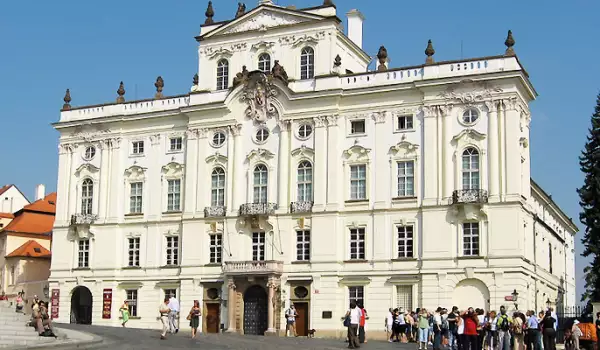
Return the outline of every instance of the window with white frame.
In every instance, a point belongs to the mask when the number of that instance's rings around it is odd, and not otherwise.
[[[253,177],[253,193],[254,203],[268,203],[268,171],[267,167],[263,164],[259,164],[254,168]]]
[[[478,222],[472,223],[463,223],[463,256],[479,256],[480,252],[480,228]]]
[[[401,161],[397,163],[397,182],[398,180],[397,195],[399,197],[412,197],[415,195],[414,184],[414,161]]]
[[[138,295],[138,290],[132,289],[134,290],[126,290],[126,299],[128,303],[128,308],[130,318],[131,317],[137,317]]]
[[[11,285],[15,285],[16,283],[16,266],[14,265],[13,264],[10,268],[10,283]]]
[[[217,90],[224,90],[228,88],[229,74],[229,64],[227,60],[223,59],[218,62],[217,67]]]
[[[181,196],[180,198],[181,190],[181,180],[177,179],[172,180],[167,180],[167,211],[172,212],[177,212],[181,210]]]
[[[472,124],[476,122],[479,116],[479,112],[474,108],[469,108],[463,113],[462,122],[466,124]]]
[[[310,230],[296,230],[297,238],[297,261],[310,261]]]
[[[221,167],[215,167],[211,175],[211,207],[221,207],[225,205],[225,170]]]
[[[271,69],[271,58],[269,54],[268,53],[264,53],[259,56],[258,63],[258,70],[259,70],[266,74],[270,73]]]
[[[81,214],[86,215],[91,215],[93,212],[93,199],[94,185],[92,180],[88,178],[82,182],[81,195]]]
[[[222,261],[222,235],[220,234],[212,234],[208,237],[210,237],[210,247],[209,245],[210,253],[210,263],[213,264],[221,263]]]
[[[140,238],[138,237],[133,237],[128,239],[128,266],[131,267],[139,267],[140,265]]]
[[[364,306],[364,287],[362,286],[350,286],[348,287],[349,297],[349,301],[352,302],[354,301],[357,305],[360,305]]]
[[[350,200],[363,200],[367,199],[366,186],[366,164],[360,164],[356,165],[350,165]]]
[[[266,249],[265,240],[265,233],[263,232],[255,232],[253,233],[252,244],[252,253],[253,261],[264,261],[265,259],[265,247]]]
[[[78,241],[78,267],[81,268],[88,268],[89,266],[90,245],[90,241],[87,239],[82,239]]]
[[[397,226],[397,241],[398,253],[397,258],[413,258],[413,230],[414,230],[413,226]]]
[[[179,236],[167,236],[166,239],[166,266],[175,266],[179,264]]]
[[[167,299],[173,298],[177,298],[177,291],[176,289],[168,288],[170,289],[165,289],[163,290],[164,294],[164,298],[169,298]]]
[[[359,228],[350,228],[350,260],[365,260],[365,230],[364,226]]]
[[[394,305],[398,308],[400,308],[406,312],[407,311],[412,310],[412,289],[413,289],[412,285],[396,285],[397,299],[397,305]]]
[[[169,139],[170,143],[169,144],[169,151],[173,152],[180,151],[182,150],[183,146],[183,138],[181,137],[173,137]]]
[[[132,142],[132,154],[135,155],[140,155],[144,154],[144,142],[142,141],[136,141]]]
[[[297,202],[311,202],[313,198],[313,194],[312,181],[313,173],[312,164],[308,161],[302,161],[299,165],[297,171],[297,190],[298,188],[297,197]]]
[[[143,213],[143,182],[135,182],[130,184],[130,214],[139,214]]]
[[[304,47],[301,52],[301,79],[310,79],[314,78],[315,70],[314,66],[315,62],[315,55],[314,50],[310,47]]]
[[[304,123],[303,125],[302,123],[298,129],[298,137],[303,140],[305,140],[309,138],[312,135],[313,131],[313,126],[309,124]]]
[[[353,135],[360,135],[365,134],[366,130],[365,120],[364,119],[361,119],[357,120],[352,120],[350,123],[350,134]]]
[[[462,158],[462,186],[463,190],[478,190],[480,186],[479,153],[478,150],[472,147],[469,147],[463,151]]]
[[[396,129],[399,131],[405,130],[409,130],[413,129],[413,116],[411,115],[405,115],[401,116],[397,117]]]

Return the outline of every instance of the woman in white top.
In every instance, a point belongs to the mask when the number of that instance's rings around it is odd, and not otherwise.
[[[465,344],[464,333],[464,321],[461,317],[457,317],[457,341],[457,345],[458,349],[462,349],[463,348],[463,344]]]
[[[389,311],[386,318],[385,323],[386,335],[389,342],[393,342],[392,339],[393,334],[392,331],[393,323],[393,319],[392,308],[389,308]]]
[[[497,315],[495,311],[491,311],[486,321],[485,329],[487,330],[486,338],[486,342],[489,350],[493,350],[495,349],[497,333],[497,325],[498,319]]]

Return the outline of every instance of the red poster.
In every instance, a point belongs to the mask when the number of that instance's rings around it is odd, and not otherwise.
[[[111,319],[112,298],[112,289],[104,289],[103,292],[103,309],[102,318],[105,319]]]
[[[59,304],[60,290],[58,289],[54,289],[52,290],[51,299],[51,319],[57,319],[59,316]]]

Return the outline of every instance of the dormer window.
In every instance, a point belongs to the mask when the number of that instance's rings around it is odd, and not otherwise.
[[[217,90],[224,90],[228,88],[229,74],[229,64],[227,60],[223,59],[218,62],[217,69]]]
[[[310,79],[314,78],[314,52],[313,48],[309,47],[304,47],[301,52],[301,79]]]
[[[258,70],[262,71],[263,73],[267,74],[270,72],[271,68],[271,59],[269,54],[265,53],[264,53],[259,56],[258,63]]]

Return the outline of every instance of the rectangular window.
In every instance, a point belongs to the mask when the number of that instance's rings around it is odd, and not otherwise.
[[[364,134],[365,132],[365,120],[355,120],[351,121],[351,133],[352,135],[359,134]]]
[[[463,223],[463,256],[478,256],[480,252],[479,251],[479,243],[480,245],[479,236],[479,223]]]
[[[127,297],[126,299],[128,303],[129,315],[131,317],[137,317],[137,310],[138,294],[138,290],[126,290]]]
[[[166,248],[166,265],[169,266],[173,266],[178,265],[179,261],[178,259],[179,251],[179,237],[175,236],[170,236],[165,238],[167,243]]]
[[[212,264],[221,263],[222,261],[222,235],[220,234],[211,234],[210,237],[210,263]]]
[[[409,130],[413,129],[413,116],[401,116],[397,117],[397,130]]]
[[[85,268],[89,267],[89,256],[90,244],[89,240],[85,239],[83,239],[78,241],[78,267],[81,268]]]
[[[172,137],[174,138],[170,138],[170,145],[169,150],[172,151],[181,151],[182,149],[183,141],[182,137]]]
[[[136,155],[140,155],[144,154],[144,142],[142,141],[134,141],[132,144],[132,154]]]
[[[350,260],[365,260],[365,228],[351,228],[350,231]]]
[[[398,195],[397,193],[398,197],[413,197],[415,193],[414,190],[414,161],[402,161],[397,163]]]
[[[253,261],[264,261],[265,259],[265,233],[263,232],[254,232],[253,235],[252,247],[252,251]]]
[[[398,250],[398,258],[413,258],[413,226],[397,226]]]
[[[181,180],[168,180],[167,206],[167,211],[172,212],[177,212],[181,210],[181,206],[180,204],[181,200],[180,196],[181,190]]]
[[[357,303],[357,305],[363,305],[364,307],[364,287],[362,286],[350,286],[352,287],[348,287],[349,295],[349,301],[351,302],[353,301]]]
[[[406,311],[408,310],[412,310],[412,286],[410,285],[401,285],[403,286],[398,286],[396,287],[397,291],[397,302],[395,306],[399,308],[401,308]]]
[[[129,238],[128,241],[128,266],[131,267],[139,267],[140,265],[140,239],[141,238],[138,237],[134,238]]]
[[[548,244],[549,262],[549,271],[551,275],[553,272],[553,257],[552,244],[550,243]]]
[[[13,264],[10,269],[10,275],[11,285],[15,285],[16,283],[16,268]]]
[[[143,213],[143,182],[130,183],[130,214],[139,214]]]
[[[310,230],[297,230],[297,261],[310,261]]]
[[[350,199],[353,200],[363,200],[367,199],[366,190],[366,165],[354,165],[350,166],[350,186],[351,184]]]
[[[176,289],[164,289],[164,297],[167,298],[177,298],[177,293]]]

